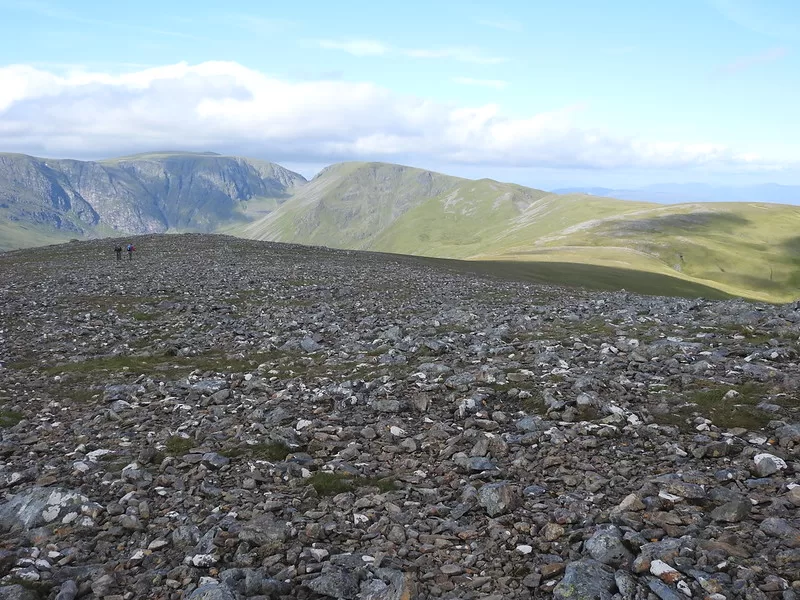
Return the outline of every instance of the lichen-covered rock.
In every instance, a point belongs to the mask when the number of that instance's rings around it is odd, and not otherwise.
[[[483,485],[478,492],[478,502],[486,511],[491,518],[511,511],[519,504],[519,495],[517,487],[508,482],[497,482]]]
[[[599,562],[608,565],[618,567],[626,565],[632,560],[633,556],[631,552],[624,546],[622,530],[615,526],[600,529],[593,534],[585,543],[586,549],[592,557]]]
[[[30,488],[12,497],[6,502],[0,505],[0,530],[4,531],[17,530],[29,530],[43,525],[71,523],[77,520],[91,520],[91,515],[99,511],[101,507],[82,494],[58,488]]]
[[[601,563],[592,559],[584,559],[567,564],[563,580],[553,589],[553,597],[557,600],[611,600],[616,589],[615,572]]]

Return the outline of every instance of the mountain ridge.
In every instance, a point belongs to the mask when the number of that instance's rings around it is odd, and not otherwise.
[[[78,238],[188,231],[230,234],[253,239],[463,260],[569,263],[609,267],[629,273],[654,273],[719,289],[726,294],[772,301],[795,300],[800,282],[800,206],[753,203],[706,203],[665,204],[617,199],[580,193],[560,194],[488,179],[472,180],[403,165],[378,162],[345,162],[328,166],[309,180],[272,162],[216,154],[162,151],[96,161],[80,161],[0,154],[0,249],[43,244]]]
[[[302,176],[273,163],[214,154],[169,152],[165,153],[149,153],[100,161],[42,158],[20,154],[0,153],[0,215],[5,222],[20,222],[44,232],[48,230],[58,239],[66,236],[95,237],[113,234],[150,233],[185,230],[216,231],[219,221],[243,220],[248,208],[245,204],[254,200],[261,210],[270,210],[285,200],[294,186],[306,182]]]

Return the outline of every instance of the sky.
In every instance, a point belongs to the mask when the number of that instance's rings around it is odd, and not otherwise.
[[[154,150],[212,151],[271,160],[310,176],[327,164],[351,159],[396,162],[474,178],[488,177],[545,188],[587,185],[625,188],[663,182],[800,184],[800,5],[794,0],[511,1],[481,2],[438,0],[305,2],[176,0],[131,2],[0,0],[0,150],[52,157],[96,159]]]

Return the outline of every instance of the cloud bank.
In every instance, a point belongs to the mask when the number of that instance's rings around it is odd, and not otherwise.
[[[576,126],[574,118],[579,106],[520,117],[505,116],[497,105],[457,106],[399,94],[373,84],[338,81],[284,81],[232,62],[208,62],[195,65],[182,63],[121,74],[77,71],[62,75],[29,66],[0,67],[0,151],[14,151],[49,156],[96,158],[141,151],[170,149],[209,150],[258,156],[277,161],[324,162],[359,159],[425,163],[523,167],[586,168],[679,168],[694,167],[748,170],[778,168],[757,156],[712,143],[688,143],[645,140]]]

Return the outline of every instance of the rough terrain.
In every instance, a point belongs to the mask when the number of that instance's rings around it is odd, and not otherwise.
[[[0,254],[0,598],[183,598],[213,600],[248,598],[336,598],[365,600],[515,598],[593,599],[795,599],[800,593],[800,386],[798,306],[651,297],[531,285],[432,268],[417,259],[256,242],[214,235],[137,237],[133,260],[116,261],[109,242],[80,242]]]

